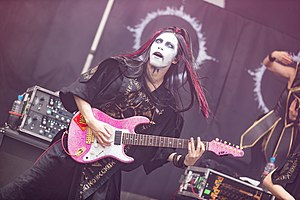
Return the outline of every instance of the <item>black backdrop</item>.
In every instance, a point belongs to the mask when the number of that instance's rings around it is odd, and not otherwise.
[[[295,0],[283,1],[285,0],[226,1],[225,9],[197,0],[150,1],[130,0],[115,0],[92,64],[92,66],[108,56],[131,51],[135,48],[134,45],[144,41],[158,28],[171,25],[182,26],[189,30],[193,39],[195,52],[199,53],[200,71],[203,77],[203,82],[212,112],[212,117],[207,121],[198,112],[196,108],[184,113],[185,123],[182,138],[200,135],[203,140],[210,140],[216,137],[238,144],[241,135],[256,118],[274,105],[281,90],[285,85],[284,81],[272,75],[268,72],[264,72],[261,81],[255,81],[255,75],[259,76],[258,69],[263,69],[261,63],[264,56],[273,50],[278,49],[298,53],[300,41],[299,12],[300,2]],[[37,1],[29,0],[0,1],[0,81],[1,85],[0,106],[0,121],[2,125],[6,120],[8,111],[17,95],[22,93],[29,87],[37,85],[56,91],[69,84],[80,74],[107,2],[103,0],[91,0],[87,1],[71,0]],[[123,190],[149,196],[160,199],[171,199],[178,189],[180,176],[184,171],[166,166],[146,176],[141,168],[129,173],[125,173],[123,177]],[[242,175],[257,178],[264,163],[260,162],[251,162],[251,152],[247,151],[243,159],[232,158],[231,156],[219,158],[208,152],[204,157],[216,160]],[[256,84],[261,84],[260,91],[255,91]]]

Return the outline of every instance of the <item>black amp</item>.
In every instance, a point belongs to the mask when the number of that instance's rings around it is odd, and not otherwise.
[[[49,90],[39,86],[35,86],[27,89],[23,96],[24,109],[21,120],[21,124],[18,128],[18,131],[23,132],[47,141],[51,141],[54,136],[61,130],[68,127],[68,125],[72,118],[73,114],[69,112],[63,107],[62,103],[59,98],[58,93]]]

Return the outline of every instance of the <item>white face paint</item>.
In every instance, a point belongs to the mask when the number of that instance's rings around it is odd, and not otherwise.
[[[150,48],[150,64],[156,68],[160,68],[169,67],[175,59],[178,49],[178,41],[174,33],[166,32],[158,36],[153,43]]]

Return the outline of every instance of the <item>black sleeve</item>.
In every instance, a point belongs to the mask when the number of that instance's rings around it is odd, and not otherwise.
[[[120,67],[119,63],[116,59],[109,58],[100,63],[99,65],[80,75],[78,79],[70,85],[62,89],[59,94],[61,100],[64,106],[69,112],[73,112],[78,110],[74,99],[74,95],[78,96],[92,105],[93,105],[95,99],[100,93],[105,91],[108,87],[115,83],[113,82],[122,75],[122,71]],[[110,94],[116,94],[119,87],[112,87],[117,91],[110,91]]]
[[[158,148],[154,156],[151,160],[147,161],[143,164],[146,174],[150,173],[154,170],[162,166],[168,162],[168,156],[177,150],[173,148]],[[183,119],[181,115],[177,113],[173,113],[172,117],[168,120],[165,119],[163,122],[164,123],[164,127],[162,131],[162,136],[170,137],[179,138],[183,127]]]

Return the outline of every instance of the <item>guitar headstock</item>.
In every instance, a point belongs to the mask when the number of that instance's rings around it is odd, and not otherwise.
[[[243,157],[244,153],[244,151],[237,146],[233,146],[233,144],[229,143],[225,141],[225,142],[220,141],[217,137],[216,139],[211,141],[212,142],[207,142],[207,145],[206,150],[207,150],[211,151],[220,156],[222,155],[226,155],[230,154],[235,157]]]

